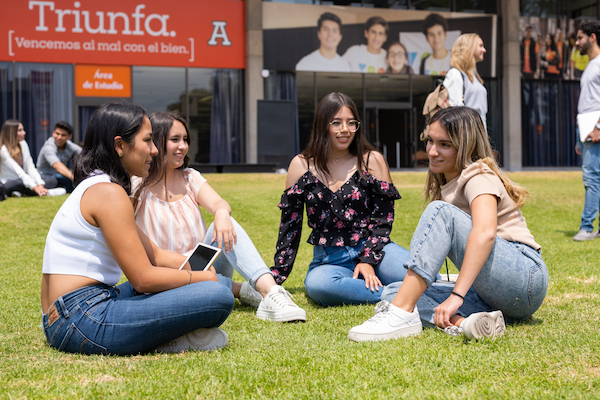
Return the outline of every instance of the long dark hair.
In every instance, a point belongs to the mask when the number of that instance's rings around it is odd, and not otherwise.
[[[166,177],[166,147],[168,136],[175,120],[179,122],[185,127],[187,138],[185,140],[190,147],[191,139],[186,121],[180,116],[174,113],[166,112],[155,112],[150,116],[150,120],[152,127],[152,139],[158,150],[158,154],[153,158],[149,172],[135,191],[134,196],[134,205],[136,205],[143,190],[147,187],[155,185],[162,179]],[[186,153],[183,164],[180,169],[187,168],[190,159]],[[165,185],[165,196],[166,194],[166,183]]]
[[[115,148],[115,137],[120,136],[125,143],[132,144],[136,135],[142,127],[146,113],[140,105],[122,102],[104,104],[94,112],[87,128],[81,154],[77,158],[73,169],[75,186],[99,169],[110,176],[111,181],[120,185],[130,194],[131,190],[130,176],[120,160]]]
[[[306,149],[300,154],[307,160],[313,159],[316,170],[327,176],[331,175],[327,164],[328,164],[331,148],[329,133],[330,123],[343,106],[349,107],[355,119],[360,122],[359,113],[353,101],[345,94],[338,92],[332,92],[324,97],[318,105],[308,145]],[[365,167],[364,154],[374,149],[368,141],[363,136],[362,124],[360,124],[352,142],[349,147],[349,152],[358,158],[358,170],[361,175]]]

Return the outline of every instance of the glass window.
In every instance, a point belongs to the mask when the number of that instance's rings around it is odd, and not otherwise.
[[[494,14],[498,13],[496,1],[488,0],[456,0],[455,7],[457,8],[453,11],[461,12],[478,13],[483,13]]]
[[[366,100],[370,102],[410,102],[409,75],[391,75],[365,74]]]
[[[15,63],[15,76],[13,80],[13,87],[15,91],[16,102],[15,106],[17,119],[23,124],[27,134],[26,139],[28,143],[33,157],[37,160],[37,155],[46,139],[50,137],[54,126],[57,121],[63,120],[73,124],[73,116],[74,70],[73,65],[69,64]]]
[[[520,11],[522,16],[533,16],[537,17],[544,18],[557,15],[557,0],[521,0],[520,5]],[[596,3],[596,0],[591,0],[595,3]],[[586,0],[588,1],[583,2],[590,2],[590,0]]]
[[[408,9],[408,0],[364,0],[364,6],[367,7],[383,8],[398,9]]]
[[[189,127],[192,140],[192,145],[188,154],[192,163],[210,163],[210,142],[211,120],[212,88],[212,82],[214,69],[196,68],[191,68],[188,70],[189,112]]]
[[[410,4],[412,9],[434,11],[451,11],[451,0],[411,0]]]
[[[172,111],[182,113],[186,112],[182,108],[185,95],[185,68],[161,67],[147,67],[133,66],[132,71],[133,102],[144,107],[149,115],[156,111]]]
[[[314,113],[317,103],[315,103],[314,86],[314,72],[296,72],[297,96],[299,132],[299,139],[300,151],[304,150],[307,146],[314,117]]]
[[[4,62],[0,62],[0,124],[7,120],[13,118],[13,76],[12,78],[13,67],[12,63]]]

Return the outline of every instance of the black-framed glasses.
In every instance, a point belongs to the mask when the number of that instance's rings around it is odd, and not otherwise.
[[[360,123],[359,121],[355,120],[351,120],[346,122],[347,129],[351,132],[355,132],[359,129]],[[339,120],[335,120],[331,122],[330,121],[330,125],[335,133],[336,133],[340,132],[343,128],[343,126],[344,122]]]

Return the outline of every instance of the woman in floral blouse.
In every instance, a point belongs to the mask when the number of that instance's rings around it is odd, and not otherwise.
[[[375,151],[363,136],[357,109],[352,100],[346,94],[333,92],[322,99],[318,106],[309,143],[307,149],[291,161],[288,171],[285,190],[279,205],[282,214],[275,258],[275,266],[271,268],[277,283],[281,284],[286,280],[292,269],[301,237],[302,220],[305,204],[308,220],[308,226],[313,229],[308,242],[314,246],[313,258],[304,282],[308,296],[321,305],[328,306],[351,304],[375,303],[380,301],[381,287],[403,279],[406,272],[402,264],[408,259],[408,251],[391,241],[389,236],[394,218],[394,202],[400,195],[391,180],[386,162],[381,154]]]

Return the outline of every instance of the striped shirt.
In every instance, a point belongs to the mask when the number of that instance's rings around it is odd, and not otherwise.
[[[147,188],[142,191],[137,207],[135,211],[137,224],[148,237],[160,248],[182,254],[193,250],[196,244],[203,241],[207,228],[197,202],[197,194],[201,187],[206,181],[199,172],[190,168],[185,168],[183,173],[186,184],[186,194],[182,199],[171,202],[164,201],[158,198]],[[138,177],[132,177],[132,194],[143,179]]]

